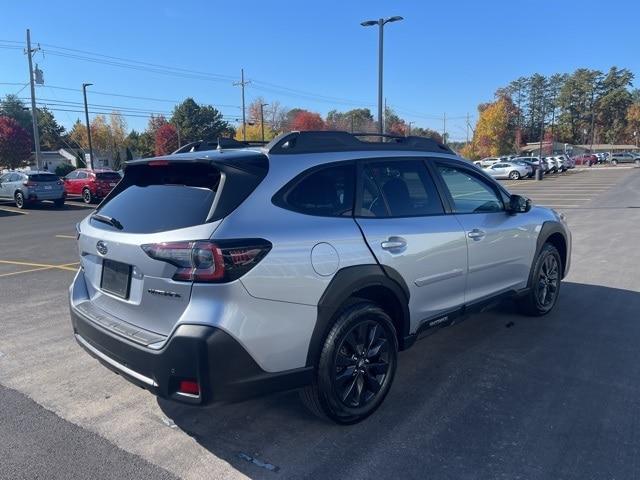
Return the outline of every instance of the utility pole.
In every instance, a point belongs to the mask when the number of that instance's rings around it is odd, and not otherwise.
[[[87,133],[88,137],[89,149],[89,166],[88,164],[89,169],[93,170],[93,157],[92,140],[90,126],[88,111],[87,97],[86,92],[86,87],[94,85],[90,83],[83,83],[82,86],[83,90],[84,102],[85,114]]]
[[[470,124],[469,113],[467,113],[466,118],[466,142],[468,145],[469,141],[469,126]]]
[[[446,129],[446,111],[443,115],[443,144],[446,145],[447,143],[446,134],[447,136]]]
[[[39,47],[34,49],[31,48],[30,30],[28,28],[26,33],[27,37],[27,51],[26,51],[28,58],[29,73],[31,97],[33,131],[34,139],[36,163],[36,168],[40,170],[40,143],[37,116],[35,93],[35,87],[32,58],[32,55],[40,49]]]
[[[242,129],[243,141],[246,141],[246,123],[245,100],[245,86],[251,83],[250,81],[244,81],[244,70],[242,67],[241,72],[241,81],[232,83],[235,86],[241,86],[242,104]]]
[[[591,137],[590,154],[593,150],[594,138],[594,118],[595,120],[594,112],[594,108],[595,88],[596,86],[594,82],[594,85],[592,86],[591,105]]]
[[[411,121],[409,123],[408,121],[408,126],[406,136],[410,136],[412,131],[412,125],[416,122]]]
[[[261,134],[262,142],[266,141],[265,140],[264,123],[264,106],[266,106],[269,104],[267,103],[262,103],[260,104],[261,124]]]
[[[350,115],[351,127],[351,133],[354,133],[354,116],[353,111]]]

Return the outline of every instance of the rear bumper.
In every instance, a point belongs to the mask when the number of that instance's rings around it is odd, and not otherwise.
[[[27,198],[29,200],[35,201],[40,200],[57,200],[65,197],[64,191],[58,191],[48,192],[44,191],[34,192],[32,191],[28,193]]]
[[[101,327],[71,305],[70,309],[74,335],[80,345],[103,364],[133,383],[161,397],[188,404],[205,405],[217,402],[238,401],[268,393],[296,388],[309,384],[312,378],[312,369],[308,367],[269,374],[261,369],[249,354],[233,337],[217,327],[198,325],[180,325],[160,350],[155,350],[136,344]],[[188,395],[177,392],[180,380],[196,380],[200,387],[200,395]]]

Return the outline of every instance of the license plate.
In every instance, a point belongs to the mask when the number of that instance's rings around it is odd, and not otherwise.
[[[103,264],[101,280],[101,289],[104,291],[127,300],[130,292],[131,272],[132,268],[130,265],[108,259],[104,259]]]
[[[52,186],[47,186],[49,185],[43,187],[45,188],[43,189],[48,190],[52,190]]]

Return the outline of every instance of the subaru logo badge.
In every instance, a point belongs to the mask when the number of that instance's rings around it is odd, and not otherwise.
[[[97,242],[96,247],[97,252],[102,255],[106,255],[108,251],[107,244],[101,240]]]

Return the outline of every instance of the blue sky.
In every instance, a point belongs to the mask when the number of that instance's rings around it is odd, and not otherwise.
[[[377,30],[359,26],[360,21],[401,14],[406,20],[385,27],[385,95],[389,104],[414,124],[443,130],[441,117],[446,111],[451,138],[464,139],[466,112],[475,120],[478,103],[491,100],[495,89],[524,74],[569,72],[579,67],[607,69],[613,64],[640,74],[640,2],[615,0],[606,2],[591,0],[490,1],[326,0],[320,2],[212,1],[183,0],[179,2],[150,1],[68,2],[3,0],[0,39],[0,94],[16,93],[22,86],[4,84],[28,82],[26,56],[10,42],[24,41],[26,27],[32,30],[32,41],[43,45],[44,53],[34,58],[44,72],[46,86],[37,88],[37,96],[51,103],[63,101],[82,102],[81,82],[91,82],[93,91],[177,101],[191,95],[196,101],[217,105],[230,120],[240,117],[240,90],[232,85],[244,67],[246,78],[255,82],[246,88],[247,102],[261,95],[266,100],[325,113],[332,108],[344,110],[357,106],[369,106],[375,111],[377,80]],[[157,73],[144,66],[137,70],[81,60],[67,55],[87,55],[54,47],[71,48],[99,54],[215,74],[204,78],[184,78]],[[170,112],[172,102],[91,94],[90,104],[138,109],[141,117],[127,116],[129,128],[144,129],[147,111]],[[59,121],[68,127],[80,114],[72,112],[55,112]],[[54,89],[50,86],[77,89],[73,91]],[[27,87],[19,95],[28,97]]]

